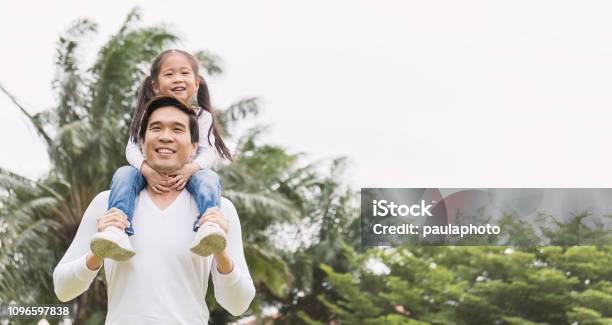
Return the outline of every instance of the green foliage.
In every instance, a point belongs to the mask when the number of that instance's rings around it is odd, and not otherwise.
[[[567,324],[574,322],[581,324],[606,324],[610,319],[612,299],[610,280],[612,273],[609,268],[610,249],[585,246],[567,248],[550,246],[534,250],[503,247],[427,247],[371,249],[351,258],[351,270],[347,272],[338,272],[327,266],[321,266],[327,275],[325,279],[333,289],[320,298],[329,309],[329,318],[350,323],[365,323],[384,317],[403,317],[433,324]],[[363,262],[375,258],[389,269],[388,273],[373,272],[371,266]]]
[[[583,292],[577,293],[575,298],[580,305],[591,309],[600,312],[604,316],[612,316],[612,293],[610,293],[592,289],[588,289]]]
[[[255,244],[250,244],[245,246],[245,254],[247,262],[249,266],[252,277],[263,284],[275,297],[282,297],[286,295],[292,280],[292,275],[284,260],[277,255],[268,253]]]
[[[575,307],[570,311],[568,311],[567,316],[569,322],[576,323],[583,325],[608,325],[612,324],[612,318],[602,318],[600,313],[594,310],[584,307]]]

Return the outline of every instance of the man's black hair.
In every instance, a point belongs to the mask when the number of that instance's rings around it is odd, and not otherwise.
[[[191,141],[191,143],[197,143],[199,140],[199,131],[197,117],[195,111],[173,96],[158,96],[153,98],[146,104],[145,111],[139,124],[138,141],[143,143],[145,135],[150,117],[155,110],[164,107],[175,107],[187,115],[189,119],[189,126]]]

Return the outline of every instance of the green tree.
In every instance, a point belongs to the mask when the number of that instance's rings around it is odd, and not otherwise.
[[[369,323],[392,317],[403,322],[418,321],[434,324],[569,324],[575,322],[582,324],[609,324],[612,304],[610,259],[612,255],[609,247],[581,246],[570,247],[550,246],[535,248],[483,247],[404,247],[380,249],[376,248],[359,253],[346,249],[346,254],[350,257],[352,268],[350,272],[339,272],[323,265],[327,276],[325,280],[331,289],[319,298],[327,307],[332,319],[345,323]],[[375,272],[366,262],[373,258],[381,262],[388,268],[388,272]],[[315,315],[308,314],[311,321],[323,321]]]

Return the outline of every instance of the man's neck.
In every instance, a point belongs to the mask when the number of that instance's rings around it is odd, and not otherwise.
[[[146,189],[149,196],[155,205],[162,210],[163,210],[170,206],[182,191],[171,190],[170,192],[163,192],[160,194],[156,193],[147,183]]]

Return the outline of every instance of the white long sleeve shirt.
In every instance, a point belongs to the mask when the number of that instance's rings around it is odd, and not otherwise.
[[[211,131],[210,138],[208,136],[209,129],[212,125],[212,115],[207,111],[200,108],[197,114],[199,114],[198,121],[199,137],[197,153],[193,160],[193,161],[199,165],[201,169],[211,168],[219,157],[213,146],[209,145],[209,138],[211,143],[214,144],[215,138]],[[142,152],[141,147],[130,138],[128,141],[125,152],[126,158],[129,164],[139,170],[140,170],[142,164],[145,160],[145,156]]]
[[[234,269],[229,274],[220,274],[217,270],[213,256],[201,257],[190,252],[189,248],[195,234],[192,230],[192,224],[198,212],[197,204],[188,191],[183,190],[172,204],[163,210],[159,209],[144,189],[138,197],[132,222],[135,230],[130,240],[136,252],[135,256],[121,263],[107,258],[103,264],[108,287],[108,310],[105,324],[207,324],[209,313],[205,300],[208,284],[209,273],[211,272],[216,301],[232,315],[239,315],[247,310],[256,292],[244,256],[239,218],[233,204],[223,197],[220,206],[222,214],[229,219],[228,240],[227,246],[234,263]],[[97,195],[86,210],[73,241],[53,272],[55,293],[61,301],[70,301],[88,289],[99,270],[90,270],[86,265],[86,257],[90,252],[90,238],[97,232],[96,218],[106,213],[109,190]]]

